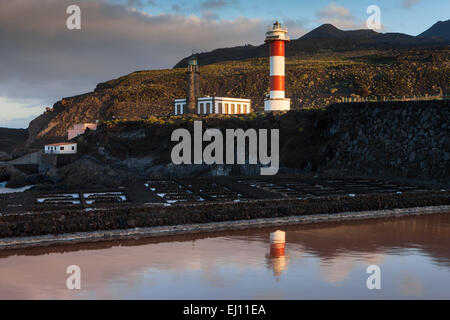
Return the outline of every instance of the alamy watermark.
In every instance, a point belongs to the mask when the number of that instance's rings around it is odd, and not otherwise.
[[[66,12],[66,13],[70,15],[67,19],[66,21],[66,25],[67,29],[72,30],[80,30],[81,28],[81,10],[79,6],[77,5],[71,5],[67,7]]]
[[[191,133],[186,129],[177,129],[172,132],[171,141],[178,141],[179,143],[173,147],[171,154],[172,162],[177,165],[184,164],[205,164],[209,165],[216,164],[259,164],[266,167],[261,167],[260,172],[261,175],[273,175],[277,174],[279,167],[279,129],[261,129],[257,130],[253,129],[226,129],[225,136],[225,151],[224,148],[224,138],[222,132],[218,129],[207,129],[203,134],[202,121],[194,121],[194,128],[193,147]],[[203,142],[211,142],[205,147],[202,151]],[[270,156],[269,151],[268,138],[270,130]],[[191,150],[193,150],[193,162],[192,159],[192,154]],[[246,160],[248,154],[248,163]]]
[[[381,23],[381,10],[379,6],[375,5],[371,5],[367,8],[366,13],[370,15],[366,21],[366,25],[368,29],[376,30],[380,30],[382,26]]]
[[[81,288],[81,268],[77,265],[71,265],[67,267],[66,272],[66,273],[71,275],[66,279],[66,288],[70,290],[80,290]]]
[[[367,267],[366,272],[367,274],[371,274],[366,281],[366,285],[369,290],[377,289],[380,290],[381,288],[381,270],[379,266],[375,265],[371,265]]]

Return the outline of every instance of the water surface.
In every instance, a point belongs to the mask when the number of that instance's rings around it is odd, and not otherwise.
[[[270,255],[269,235],[275,228],[146,239],[47,247],[19,250],[0,250],[0,299],[22,298],[29,299],[336,299],[450,299],[450,214],[439,214],[397,219],[293,226],[278,229],[286,231],[286,243],[285,256],[274,257]],[[70,265],[78,265],[81,269],[81,290],[67,290],[66,285],[66,268]],[[381,269],[381,290],[368,290],[366,284],[368,276],[366,270],[369,265],[378,265]]]

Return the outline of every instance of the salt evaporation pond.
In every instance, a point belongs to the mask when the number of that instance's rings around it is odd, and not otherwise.
[[[368,221],[282,227],[286,234],[286,246],[284,256],[270,256],[269,235],[275,228],[205,234],[58,246],[0,251],[0,299],[243,299],[446,299],[450,299],[450,213]],[[70,291],[66,287],[66,270],[69,265],[78,265],[81,269],[81,290]],[[366,272],[369,265],[378,265],[381,270],[381,290],[369,290],[365,282],[369,276]]]

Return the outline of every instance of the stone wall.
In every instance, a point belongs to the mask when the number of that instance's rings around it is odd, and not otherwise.
[[[332,139],[328,145],[333,156],[327,164],[327,168],[344,169],[369,175],[429,180],[448,182],[450,175],[450,143],[449,100],[437,101],[358,103],[346,103],[334,105],[328,109],[332,118],[328,129]]]
[[[406,208],[441,206],[450,205],[450,192],[428,192],[426,193],[380,194],[359,195],[358,197],[341,196],[299,200],[294,199],[270,200],[263,200],[235,203],[237,202],[219,202],[189,205],[181,204],[170,206],[146,206],[120,207],[87,211],[82,211],[62,208],[61,211],[49,213],[31,212],[24,215],[0,215],[0,238],[7,237],[17,237],[92,231],[136,228],[216,222],[309,215],[325,214]]]
[[[242,165],[207,166],[203,168],[192,166],[173,166],[170,158],[171,150],[175,143],[170,141],[171,133],[178,128],[186,128],[193,134],[193,120],[202,120],[203,128],[219,128],[223,133],[227,129],[244,129],[255,128],[280,129],[280,173],[311,173],[336,172],[346,175],[349,171],[355,175],[384,178],[404,178],[431,182],[450,183],[449,100],[429,101],[346,103],[334,104],[325,109],[266,113],[232,116],[202,116],[180,117],[143,121],[108,123],[104,124],[96,131],[79,138],[78,143],[80,154],[88,154],[114,167],[136,172],[143,176],[181,177],[185,178],[212,175],[259,175],[259,168],[251,165]]]
[[[52,168],[57,168],[65,166],[71,163],[77,159],[79,155],[75,154],[43,154],[41,158],[41,164],[47,165],[48,166]]]

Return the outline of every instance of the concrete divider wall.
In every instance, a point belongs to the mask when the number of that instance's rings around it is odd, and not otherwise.
[[[42,156],[44,153],[43,149],[39,151],[33,152],[19,158],[9,161],[9,164],[40,164],[42,160]]]

